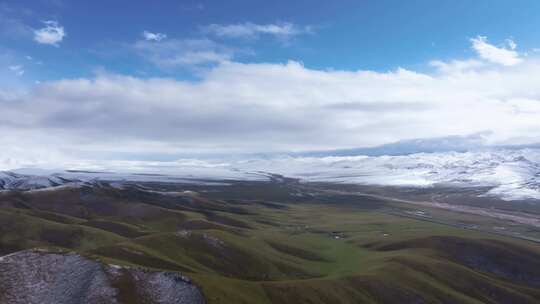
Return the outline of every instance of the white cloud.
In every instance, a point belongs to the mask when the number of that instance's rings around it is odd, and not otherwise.
[[[262,35],[269,35],[280,38],[285,39],[295,36],[312,32],[312,28],[308,26],[301,27],[292,23],[260,24],[256,24],[248,22],[247,23],[231,24],[224,25],[220,24],[212,24],[203,28],[204,31],[220,37],[241,38],[256,38]]]
[[[201,11],[205,9],[205,5],[202,3],[195,3],[193,4],[187,4],[181,5],[181,10],[186,11]]]
[[[7,67],[18,76],[22,76],[25,72],[24,68],[20,65],[14,65]]]
[[[60,26],[58,22],[50,20],[48,21],[44,21],[45,27],[38,29],[34,30],[34,40],[41,44],[46,44],[56,46],[63,40],[66,35],[64,27]]]
[[[517,48],[517,44],[511,39],[506,39],[506,42],[508,46],[511,50],[515,50]]]
[[[507,43],[508,47],[497,47],[493,45],[488,43],[487,37],[483,36],[479,36],[471,39],[472,44],[472,48],[476,51],[479,57],[490,62],[507,66],[515,65],[522,62],[522,58],[520,58],[519,54],[515,50],[517,46],[513,40],[507,39]]]
[[[145,40],[137,41],[133,46],[136,52],[154,64],[162,68],[188,67],[196,66],[213,65],[230,61],[234,57],[235,51],[222,45],[207,39],[187,39],[183,40],[175,39],[160,41],[149,41]]]
[[[451,74],[472,71],[479,68],[486,66],[484,62],[474,59],[470,59],[468,60],[453,60],[449,62],[445,62],[440,60],[434,60],[430,62],[430,65],[436,68],[441,72],[447,74]]]
[[[24,73],[24,66],[21,62],[21,56],[13,50],[5,49],[0,46],[0,101],[6,96],[14,96],[18,95],[19,91],[26,89],[26,78],[21,77]],[[0,112],[4,110],[2,107],[2,102],[0,102]],[[0,126],[2,123],[1,118],[0,120]]]
[[[144,31],[142,34],[143,38],[148,41],[160,41],[167,38],[167,35],[162,33],[153,33],[148,31]]]

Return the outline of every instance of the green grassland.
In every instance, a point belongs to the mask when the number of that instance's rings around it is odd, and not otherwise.
[[[177,191],[175,195],[145,191],[135,186],[117,189],[103,185],[99,187],[68,188],[52,191],[0,193],[0,253],[4,254],[27,248],[58,248],[75,251],[107,263],[178,271],[190,277],[202,290],[208,303],[536,303],[540,296],[540,246],[535,243],[508,237],[400,215],[396,210],[408,210],[408,206],[371,197],[320,194],[316,192],[299,195],[296,188],[286,183],[262,183],[234,183],[230,186],[146,185],[163,191]],[[487,221],[477,216],[466,215],[466,221]]]

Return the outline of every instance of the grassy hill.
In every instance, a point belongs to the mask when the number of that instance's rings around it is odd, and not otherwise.
[[[140,266],[181,272],[191,278],[202,290],[208,303],[535,303],[540,297],[540,246],[534,243],[507,237],[399,215],[394,211],[410,208],[381,198],[322,194],[315,191],[301,193],[287,183],[253,183],[234,183],[230,186],[156,185],[134,186],[117,189],[105,184],[79,188],[64,188],[48,191],[0,193],[0,253],[4,254],[28,248],[60,248],[75,251],[89,257],[112,264]]]

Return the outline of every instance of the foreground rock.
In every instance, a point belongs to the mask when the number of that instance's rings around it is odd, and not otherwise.
[[[0,258],[0,304],[40,304],[44,303],[67,304],[100,304],[104,303],[165,304],[173,303],[190,304],[204,303],[204,299],[199,289],[186,278],[176,273],[170,272],[147,271],[142,269],[105,265],[73,253],[53,253],[30,250],[19,252]]]

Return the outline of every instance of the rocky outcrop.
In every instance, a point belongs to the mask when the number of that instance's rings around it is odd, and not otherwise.
[[[129,268],[111,265],[106,265],[74,253],[54,253],[32,250],[18,252],[0,258],[0,304],[40,304],[44,303],[67,304],[103,304],[107,303],[152,304],[193,304],[205,303],[204,299],[198,288],[191,283],[189,279],[176,273],[170,272],[149,271],[137,268]]]

